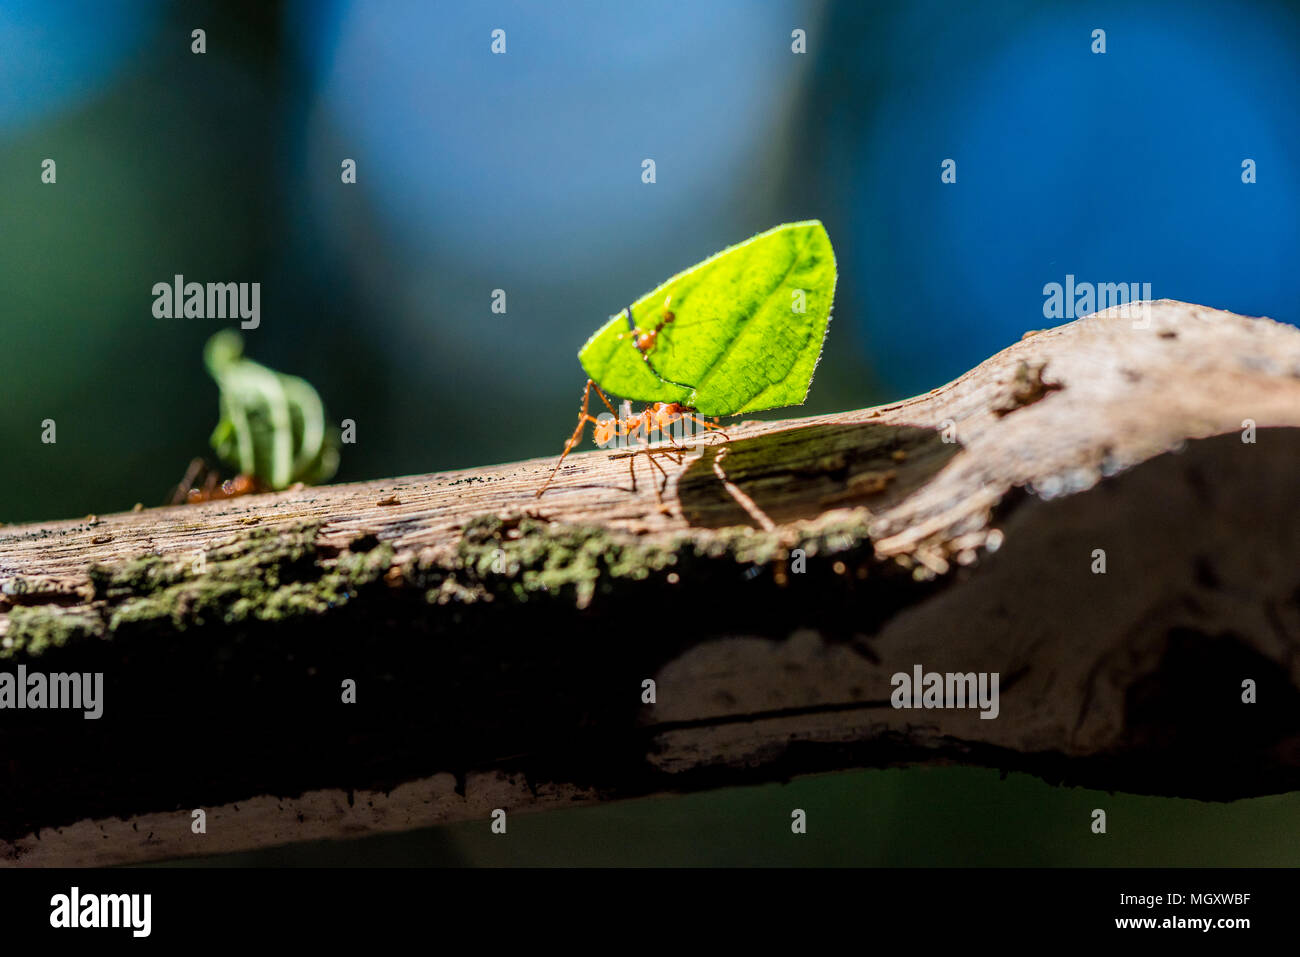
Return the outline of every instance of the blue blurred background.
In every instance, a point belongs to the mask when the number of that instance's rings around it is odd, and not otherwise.
[[[1042,316],[1046,282],[1150,282],[1152,293],[1297,323],[1300,309],[1300,12],[1285,2],[816,2],[739,0],[504,2],[56,2],[0,1],[0,450],[0,521],[66,518],[161,502],[216,423],[216,390],[201,368],[201,345],[222,321],[153,318],[152,284],[172,278],[262,283],[262,326],[245,335],[251,357],[316,384],[334,421],[355,419],[358,443],[344,448],[339,481],[408,474],[554,454],[570,430],[583,375],[574,354],[605,317],[676,271],[778,222],[815,217],[826,222],[841,268],[834,319],[807,413],[879,403],[936,387],[1048,321]],[[40,442],[42,420],[57,421],[57,444]],[[41,183],[43,159],[57,160],[57,184]],[[207,53],[191,53],[192,29],[206,30]],[[356,160],[356,185],[341,183],[340,163]],[[957,183],[940,182],[943,160],[956,160]],[[491,31],[505,30],[506,54],[491,53]],[[492,290],[506,290],[507,313],[492,313]],[[1255,160],[1258,182],[1242,183],[1242,160]],[[806,30],[806,54],[791,52],[794,29]],[[656,183],[641,182],[645,158],[656,161]],[[1106,53],[1092,53],[1094,29],[1105,30]]]
[[[221,321],[153,318],[151,285],[170,278],[262,282],[262,326],[247,336],[251,356],[316,383],[334,419],[355,419],[358,443],[345,449],[340,480],[414,473],[551,454],[568,433],[582,377],[575,350],[608,314],[679,269],[779,221],[824,219],[841,263],[835,317],[807,412],[847,409],[929,390],[1043,324],[1043,286],[1051,281],[1150,282],[1153,293],[1293,322],[1300,318],[1300,17],[1293,5],[1262,3],[811,3],[742,0],[524,3],[45,3],[0,3],[0,293],[3,299],[0,521],[57,518],[158,503],[205,443],[216,417],[215,388],[202,371],[199,348]],[[40,162],[56,159],[58,183],[40,183]],[[43,419],[57,421],[58,444],[39,442]],[[193,28],[207,30],[207,53],[191,53]],[[792,54],[791,30],[806,30],[807,54]],[[357,184],[341,183],[343,159],[357,161]],[[956,160],[957,183],[940,182],[942,160]],[[1244,158],[1256,160],[1258,183],[1241,183]],[[489,51],[494,28],[506,30],[506,54]],[[490,311],[496,288],[507,291],[507,314]],[[641,182],[644,158],[656,160],[656,183]],[[1106,30],[1106,53],[1091,52],[1096,28]]]

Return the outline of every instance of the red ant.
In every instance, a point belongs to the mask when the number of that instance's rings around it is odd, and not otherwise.
[[[665,299],[660,321],[653,329],[648,332],[633,324],[632,313],[632,306],[627,307],[628,320],[632,327],[629,332],[619,334],[619,340],[632,334],[635,346],[645,359],[649,362],[648,354],[655,348],[658,336],[665,326],[675,322],[675,314],[668,308],[672,298],[670,293]]]
[[[168,504],[193,504],[236,497],[246,494],[265,492],[271,489],[256,477],[242,474],[222,482],[217,471],[209,467],[202,458],[195,458],[191,462],[184,477],[174,490]],[[198,484],[199,476],[203,476],[202,485]]]
[[[565,458],[580,441],[587,422],[593,423],[593,439],[597,445],[604,446],[616,437],[625,436],[631,439],[634,435],[643,444],[648,444],[651,434],[657,431],[665,433],[668,427],[679,421],[690,421],[711,432],[716,432],[726,438],[726,433],[717,426],[698,417],[690,407],[677,403],[656,402],[634,416],[630,411],[621,418],[604,393],[591,378],[585,384],[577,425],[546,481],[536,494],[541,497],[553,480]],[[645,449],[617,456],[646,454],[649,461],[667,477],[653,456],[659,454],[678,456],[691,449],[674,444],[670,447],[662,449]],[[590,393],[593,387],[614,418],[601,420],[589,414]],[[633,474],[633,491],[635,491],[635,478]]]

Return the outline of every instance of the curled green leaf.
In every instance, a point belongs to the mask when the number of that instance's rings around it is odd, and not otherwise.
[[[242,337],[230,330],[224,330],[210,337],[204,349],[205,365],[220,388],[220,419],[209,440],[220,460],[238,469],[241,474],[254,476],[273,489],[283,489],[296,482],[315,484],[328,480],[338,468],[338,441],[333,429],[326,422],[323,405],[315,389],[302,378],[284,375],[243,357]]]

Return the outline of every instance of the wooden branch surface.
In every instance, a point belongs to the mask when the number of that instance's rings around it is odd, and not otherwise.
[[[658,456],[669,477],[659,509],[645,455],[631,461],[600,451],[572,454],[544,498],[534,496],[553,459],[0,529],[0,671],[104,672],[104,717],[92,722],[72,712],[0,710],[0,857],[14,864],[118,863],[399,829],[510,812],[867,766],[950,761],[1012,769],[1094,787],[1218,799],[1295,789],[1300,778],[1300,524],[1295,506],[1300,448],[1300,330],[1167,299],[1153,304],[1146,327],[1114,310],[1031,334],[948,385],[897,404],[834,415],[726,427],[730,442],[704,443],[680,465]],[[891,675],[934,670],[1000,674],[999,717],[982,721],[977,711],[893,709]],[[191,833],[191,809],[207,809],[207,835]],[[1258,683],[1259,705],[1240,703],[1245,679]],[[357,704],[340,702],[344,681],[356,681]],[[642,702],[644,680],[655,681],[655,703]]]

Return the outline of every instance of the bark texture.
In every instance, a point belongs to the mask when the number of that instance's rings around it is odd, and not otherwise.
[[[727,426],[728,441],[704,442],[680,464],[656,456],[669,476],[658,507],[648,457],[574,453],[543,499],[534,496],[553,459],[0,529],[0,671],[104,672],[104,716],[45,710],[0,710],[0,860],[21,864],[111,864],[399,829],[518,811],[897,763],[955,762],[1018,770],[1090,787],[1221,800],[1300,787],[1300,428],[1300,330],[1185,303],[1157,301],[1143,323],[1111,311],[1031,334],[948,385],[900,403],[828,416]],[[894,709],[893,675],[923,671],[999,674],[997,719],[973,709]],[[192,833],[193,809],[205,809],[207,834]],[[347,681],[355,682],[356,704],[341,702]]]

